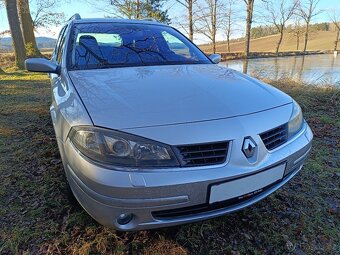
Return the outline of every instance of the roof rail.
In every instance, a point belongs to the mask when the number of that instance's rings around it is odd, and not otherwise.
[[[74,15],[70,17],[68,21],[75,20],[80,20],[81,18],[80,14],[77,13],[75,14]]]

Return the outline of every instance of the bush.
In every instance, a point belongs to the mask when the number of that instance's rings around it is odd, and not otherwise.
[[[37,48],[36,49],[30,41],[28,44],[27,42],[25,46],[26,48],[26,55],[29,57],[40,56],[41,54]]]

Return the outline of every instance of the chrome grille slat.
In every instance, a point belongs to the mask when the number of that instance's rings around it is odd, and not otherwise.
[[[207,143],[201,144],[185,145],[181,145],[176,147],[177,155],[179,157],[181,165],[184,167],[188,167],[201,166],[211,165],[224,163],[227,155],[229,142],[227,140],[222,142]]]
[[[222,156],[220,155],[221,156],[213,155],[209,156],[201,155],[203,156],[199,156],[193,157],[195,156],[191,157],[185,157],[185,160],[201,159],[207,158],[205,159],[216,158],[224,158],[223,154]]]
[[[273,134],[268,137],[264,138],[263,141],[265,141],[281,136],[286,136],[286,131],[282,131],[276,134]]]
[[[208,152],[212,151],[212,150],[213,149],[207,149],[205,150],[201,150],[186,152],[189,153],[197,153]],[[227,150],[224,148],[220,148],[222,149],[214,149],[213,151],[217,152],[220,151],[226,152],[225,151]],[[183,153],[186,153],[184,150]]]
[[[287,123],[280,126],[260,134],[260,136],[263,142],[268,150],[272,150],[279,146],[283,144],[287,141],[288,137],[288,125]]]
[[[284,141],[286,140],[286,136],[280,136],[282,137],[278,137],[270,140],[264,141],[264,142],[266,146],[266,147],[271,145],[271,144],[276,142],[277,141]]]

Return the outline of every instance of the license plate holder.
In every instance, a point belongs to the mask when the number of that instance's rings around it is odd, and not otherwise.
[[[250,193],[257,193],[256,191],[260,190],[265,187],[282,179],[285,171],[286,163],[284,163],[258,173],[237,179],[210,186],[210,191],[209,204],[220,202],[239,197],[243,196]]]

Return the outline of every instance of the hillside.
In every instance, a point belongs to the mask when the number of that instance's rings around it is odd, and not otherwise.
[[[307,50],[311,51],[320,50],[332,50],[334,47],[334,43],[336,36],[336,32],[330,31],[319,31],[310,34],[310,38],[307,46]],[[255,52],[274,52],[275,50],[279,35],[270,35],[272,36],[263,37],[251,40],[250,51]],[[280,51],[296,51],[296,38],[292,35],[288,34],[284,34],[283,41],[280,48]],[[239,42],[234,42],[230,44],[231,52],[240,52],[244,50],[244,41]],[[217,52],[221,53],[223,52],[227,52],[227,46],[226,42],[218,42],[216,48]],[[206,52],[211,52],[211,45],[200,45],[199,47]],[[302,50],[303,44],[303,38],[300,38],[299,50]]]
[[[54,48],[56,41],[56,39],[47,37],[37,37],[36,39],[38,46],[39,49],[46,48]],[[10,37],[5,37],[0,39],[0,50],[5,51],[11,51],[12,47],[12,38]]]
[[[334,43],[336,36],[336,31],[319,31],[310,34],[310,38],[308,42],[307,50],[311,51],[320,50],[332,50],[334,47]],[[272,35],[251,40],[250,51],[255,52],[274,52],[275,50],[279,35]],[[279,51],[296,51],[296,39],[293,35],[289,34],[285,34]],[[45,37],[37,37],[37,41],[39,49],[50,49],[55,47],[56,39]],[[12,44],[12,40],[10,37],[0,38],[0,51],[11,51]],[[244,49],[244,41],[239,41],[239,39],[230,43],[231,52],[242,52]],[[227,52],[227,46],[226,42],[218,42],[216,48],[218,53]],[[207,45],[198,45],[202,50],[208,53],[212,52],[211,51],[211,46],[206,44]],[[303,37],[300,38],[299,50],[302,50],[303,44]]]

